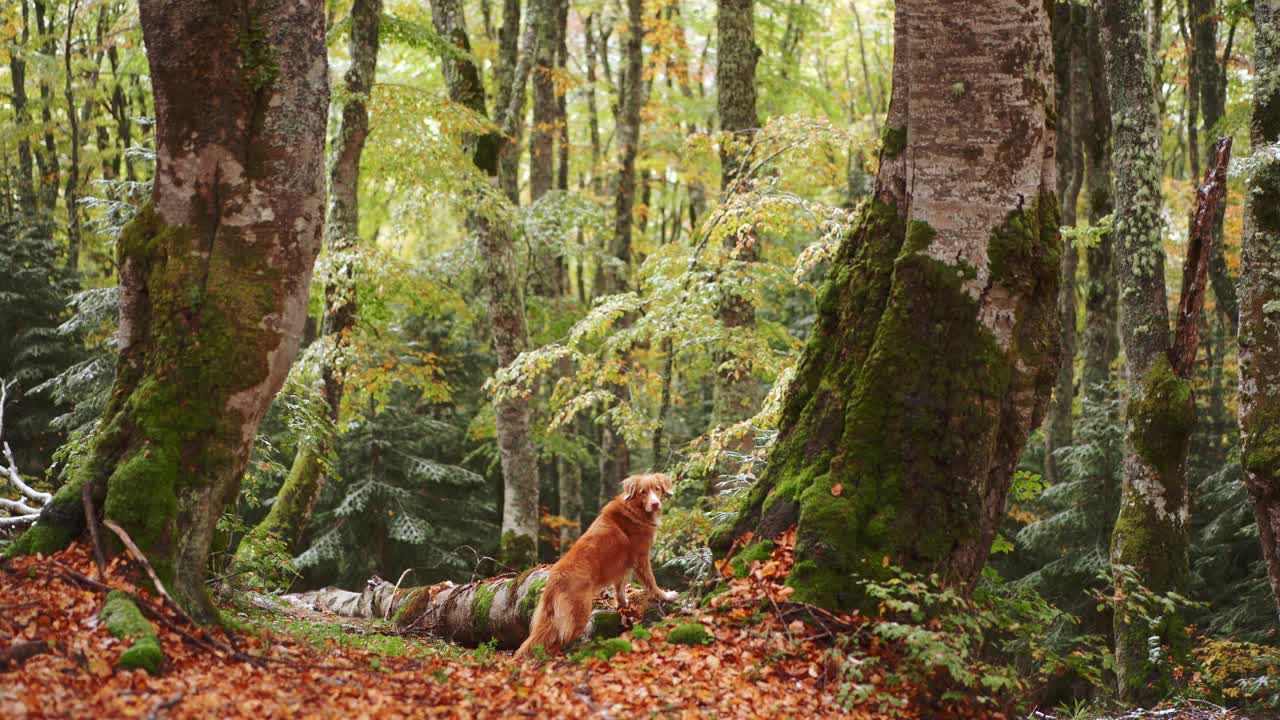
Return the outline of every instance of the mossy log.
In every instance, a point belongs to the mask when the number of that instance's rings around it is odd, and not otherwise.
[[[544,566],[516,575],[505,575],[458,585],[449,584],[397,589],[394,584],[377,578],[372,578],[362,592],[330,588],[284,596],[285,600],[297,606],[334,613],[343,617],[392,618],[397,629],[430,634],[471,648],[493,640],[500,649],[515,649],[528,635],[530,622],[547,581],[548,568]],[[621,632],[622,618],[615,610],[596,609],[582,637],[614,637]]]

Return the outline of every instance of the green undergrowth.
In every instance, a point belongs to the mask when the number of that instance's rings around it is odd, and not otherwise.
[[[633,652],[633,646],[629,640],[619,637],[588,641],[578,649],[568,654],[569,661],[575,663],[582,663],[592,659],[607,661],[617,654]]]

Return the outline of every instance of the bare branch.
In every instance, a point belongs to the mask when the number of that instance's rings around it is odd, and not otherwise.
[[[1190,231],[1186,258],[1184,262],[1182,285],[1174,341],[1169,358],[1175,372],[1185,379],[1193,367],[1198,345],[1199,319],[1204,303],[1208,262],[1212,252],[1214,237],[1213,226],[1218,206],[1225,196],[1227,176],[1232,140],[1229,135],[1218,139],[1215,145],[1214,158],[1197,193],[1197,204]]]
[[[9,391],[16,381],[5,381],[0,377],[0,446],[7,465],[0,467],[0,478],[6,479],[21,493],[17,499],[0,498],[0,509],[8,512],[9,516],[0,518],[0,527],[12,527],[31,524],[38,519],[42,507],[50,502],[53,496],[49,493],[39,491],[26,484],[22,479],[9,444],[3,440],[4,420],[4,413]],[[28,504],[28,500],[35,504]]]

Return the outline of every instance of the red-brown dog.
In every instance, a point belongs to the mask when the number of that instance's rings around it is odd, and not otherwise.
[[[545,588],[533,616],[529,636],[515,653],[516,658],[528,657],[535,646],[541,645],[547,653],[554,653],[581,635],[588,622],[595,597],[605,588],[613,587],[620,608],[626,606],[625,589],[632,571],[654,598],[671,601],[677,593],[661,590],[657,585],[650,563],[650,553],[663,498],[672,494],[671,478],[663,473],[630,476],[623,483],[623,492],[608,503],[588,529],[550,570]]]

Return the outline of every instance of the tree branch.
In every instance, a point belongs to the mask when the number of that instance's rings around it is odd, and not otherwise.
[[[1194,363],[1198,345],[1199,321],[1204,302],[1208,263],[1212,253],[1214,238],[1214,221],[1218,206],[1225,196],[1227,176],[1232,140],[1230,136],[1218,138],[1214,147],[1214,158],[1197,193],[1197,204],[1189,235],[1187,253],[1184,263],[1182,285],[1173,346],[1170,351],[1170,361],[1175,372],[1181,377],[1187,378]]]

